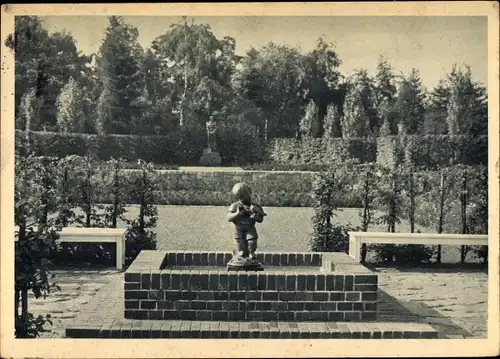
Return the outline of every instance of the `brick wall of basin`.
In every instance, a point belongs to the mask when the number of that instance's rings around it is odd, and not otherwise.
[[[188,252],[142,251],[125,273],[125,319],[167,319],[241,321],[376,321],[378,276],[343,253],[260,253],[258,258],[267,268],[261,272],[227,272],[224,266],[232,256],[230,252]],[[275,267],[282,267],[276,272]]]

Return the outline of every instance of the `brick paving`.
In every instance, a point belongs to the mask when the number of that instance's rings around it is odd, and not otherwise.
[[[297,323],[273,322],[231,322],[172,320],[157,321],[153,320],[135,320],[123,319],[124,308],[123,293],[123,282],[121,278],[115,278],[109,283],[102,287],[76,318],[74,322],[67,326],[65,335],[73,337],[158,337],[180,337],[261,338],[405,338],[430,338],[434,335],[433,330],[422,323],[418,323],[418,317],[409,313],[402,307],[397,305],[382,293],[380,322],[362,323],[340,322],[336,323],[308,322]],[[391,321],[385,320],[390,317]],[[410,324],[406,322],[415,322]]]
[[[123,295],[123,280],[117,279],[102,287],[81,313],[77,316],[76,320],[67,327],[66,332],[67,337],[122,338],[185,338],[189,337],[202,338],[337,338],[430,338],[437,337],[437,333],[433,329],[422,323],[405,323],[418,318],[393,305],[389,300],[381,303],[384,310],[391,313],[398,321],[385,322],[383,316],[381,322],[363,323],[340,322],[336,323],[306,322],[293,323],[275,322],[227,322],[209,321],[167,320],[160,321],[150,320],[135,320],[123,319],[124,306]]]

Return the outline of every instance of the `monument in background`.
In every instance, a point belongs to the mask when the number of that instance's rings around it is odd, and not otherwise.
[[[216,141],[215,136],[217,129],[217,124],[215,120],[213,115],[210,116],[210,120],[206,122],[207,138],[207,148],[204,149],[203,154],[200,159],[200,166],[220,166],[222,161],[220,156],[216,149]]]

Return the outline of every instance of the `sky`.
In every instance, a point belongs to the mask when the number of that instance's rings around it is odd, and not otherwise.
[[[392,66],[396,74],[407,74],[414,68],[419,69],[424,86],[431,88],[452,69],[453,64],[465,64],[470,66],[474,80],[487,85],[488,50],[487,41],[487,17],[437,17],[332,16],[324,17],[310,16],[304,17],[278,16],[212,17],[193,17],[196,24],[208,24],[217,38],[229,36],[236,40],[236,54],[243,55],[252,47],[259,48],[271,42],[300,48],[304,52],[312,51],[320,35],[328,41],[336,44],[336,50],[341,61],[340,71],[347,76],[357,69],[363,68],[374,74],[377,62],[380,56],[385,56]],[[85,54],[95,53],[99,49],[108,21],[106,16],[41,16],[42,21],[49,32],[65,31],[71,33],[76,40],[78,49]],[[151,16],[124,16],[125,21],[138,28],[140,44],[146,49],[155,38],[167,32],[171,24],[182,21],[181,17]]]

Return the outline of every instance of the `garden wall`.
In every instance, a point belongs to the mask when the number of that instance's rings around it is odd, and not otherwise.
[[[158,204],[193,205],[228,205],[231,201],[230,193],[233,186],[240,181],[248,183],[251,187],[256,201],[265,206],[312,206],[312,186],[315,174],[314,172],[269,171],[192,171],[158,170],[158,193],[157,198]],[[139,171],[131,170],[132,175],[141,173]]]

